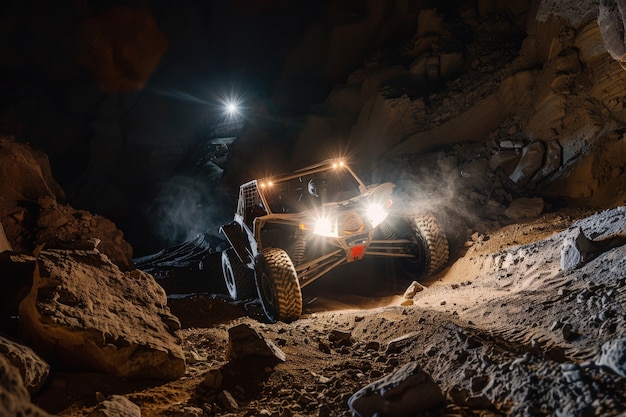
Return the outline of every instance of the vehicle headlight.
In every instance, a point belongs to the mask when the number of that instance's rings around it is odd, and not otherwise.
[[[380,204],[370,204],[366,210],[366,214],[372,226],[372,227],[376,227],[382,223],[386,218],[388,214],[387,210]]]
[[[338,235],[337,229],[337,224],[336,220],[334,221],[327,217],[321,217],[316,220],[314,224],[313,233],[323,236],[332,237],[337,237]]]

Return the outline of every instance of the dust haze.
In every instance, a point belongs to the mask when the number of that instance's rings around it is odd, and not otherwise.
[[[188,240],[201,233],[217,233],[217,228],[225,222],[227,218],[232,217],[226,206],[230,202],[230,207],[232,211],[233,202],[225,201],[225,197],[221,194],[216,185],[202,178],[183,176],[171,177],[167,182],[162,184],[157,195],[148,209],[149,222],[154,225],[153,233],[167,245],[174,245]]]
[[[474,230],[484,223],[485,219],[502,212],[503,206],[495,200],[492,190],[497,179],[495,175],[490,174],[486,160],[476,159],[472,162],[468,159],[474,156],[467,153],[468,161],[443,151],[415,156],[409,159],[388,161],[381,164],[374,174],[374,182],[390,181],[397,185],[394,191],[394,210],[408,214],[431,213],[439,220],[452,246],[463,243],[467,237],[468,228]]]

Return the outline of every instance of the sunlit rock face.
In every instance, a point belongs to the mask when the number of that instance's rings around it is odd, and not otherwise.
[[[45,358],[59,364],[68,369],[98,371],[122,377],[137,378],[155,378],[167,380],[181,377],[185,371],[185,360],[175,332],[180,329],[180,323],[169,311],[165,292],[150,275],[137,270],[129,273],[123,273],[103,255],[96,250],[59,250],[49,249],[39,253],[31,291],[21,303],[19,309],[21,338]]]
[[[560,170],[541,187],[541,192],[549,196],[563,196],[573,199],[581,199],[592,204],[611,205],[623,203],[625,190],[618,180],[626,155],[623,150],[625,139],[620,129],[626,116],[622,91],[626,88],[626,74],[618,61],[614,60],[608,50],[607,38],[602,35],[602,20],[598,14],[598,9],[594,7],[585,19],[570,17],[569,26],[563,27],[559,33],[559,42],[551,45],[549,59],[545,64],[537,83],[538,91],[537,110],[529,122],[527,132],[545,140],[549,138],[557,140],[563,151]],[[566,9],[555,8],[555,14],[564,18],[568,17]],[[545,23],[540,21],[538,16],[538,27]],[[546,131],[546,126],[552,127],[550,132]],[[546,111],[551,103],[553,110]],[[538,128],[541,123],[544,127]]]
[[[491,143],[492,171],[484,175],[503,172],[520,191],[537,193],[553,199],[562,198],[587,204],[612,205],[623,203],[626,190],[620,179],[625,159],[622,127],[626,117],[623,96],[626,77],[618,56],[615,35],[606,35],[608,27],[622,27],[620,2],[604,2],[600,7],[594,2],[569,2],[519,2],[505,6],[485,3],[456,10],[458,19],[452,19],[435,10],[421,10],[412,42],[398,54],[412,63],[407,67],[388,59],[374,58],[347,78],[343,88],[335,88],[323,105],[324,111],[309,116],[294,148],[295,158],[319,158],[326,150],[351,147],[358,150],[358,162],[371,169],[380,165],[380,161],[410,156],[469,141]],[[508,16],[526,16],[522,19],[489,20],[506,8]],[[316,133],[333,130],[334,135],[325,134],[316,142]],[[460,56],[454,48],[465,41]],[[508,143],[520,143],[519,148],[509,147]],[[520,42],[503,43],[506,38]],[[473,35],[463,39],[458,33]]]
[[[437,8],[404,6],[412,10],[413,22],[404,38],[379,49],[368,57],[334,88],[325,101],[308,116],[294,147],[293,159],[310,161],[342,151],[353,156],[368,169],[390,153],[395,155],[427,151],[456,142],[482,140],[517,108],[529,105],[530,100],[527,91],[532,81],[531,77],[516,76],[516,72],[503,67],[515,59],[525,32],[524,22],[529,12],[529,3],[524,1],[514,2],[483,2],[479,4],[447,5]],[[476,83],[466,75],[473,72],[490,73],[486,83]],[[497,22],[491,19],[500,12],[508,18]],[[491,45],[484,41],[491,38]]]

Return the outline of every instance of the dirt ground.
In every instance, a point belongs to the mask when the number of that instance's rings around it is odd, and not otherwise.
[[[171,309],[182,322],[181,338],[188,364],[186,377],[167,383],[152,381],[122,381],[99,375],[63,374],[52,375],[50,386],[33,401],[44,409],[65,417],[86,416],[103,395],[122,394],[140,407],[143,416],[351,416],[347,401],[354,392],[414,360],[430,374],[446,396],[445,404],[422,415],[468,416],[515,415],[617,415],[626,409],[626,380],[600,364],[601,345],[624,337],[626,302],[624,295],[626,246],[610,245],[576,269],[561,270],[561,251],[568,233],[580,226],[587,237],[598,242],[607,242],[608,237],[626,235],[623,207],[594,214],[582,210],[558,211],[475,235],[465,245],[464,254],[438,275],[421,284],[424,289],[408,300],[403,293],[412,281],[396,273],[391,263],[364,261],[304,289],[305,314],[293,323],[264,324],[254,303],[233,305],[223,297],[198,294],[169,300]],[[229,328],[242,323],[248,324],[283,351],[287,360],[278,363],[260,359],[227,359]],[[204,381],[209,371],[219,369],[224,379],[218,390],[209,388]],[[230,393],[234,402],[224,401],[224,390]]]

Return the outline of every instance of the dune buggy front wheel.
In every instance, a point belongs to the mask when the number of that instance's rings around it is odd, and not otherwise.
[[[302,313],[302,293],[294,266],[288,255],[284,250],[277,248],[267,248],[260,252],[256,260],[256,281],[259,297],[266,315],[272,322],[279,321],[289,322],[298,319]]]
[[[449,258],[449,244],[446,236],[435,217],[430,214],[421,214],[410,219],[412,234],[412,239],[417,247],[413,249],[419,253],[419,255],[422,271],[422,275],[426,277],[433,275],[443,269]]]
[[[391,222],[386,221],[378,227],[378,238],[390,240],[405,239],[410,242],[404,249],[404,253],[409,256],[399,258],[398,264],[407,274],[416,278],[424,278],[435,274],[443,269],[449,258],[449,245],[445,233],[434,216],[428,213],[424,213],[415,216],[401,217],[394,217]]]

